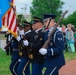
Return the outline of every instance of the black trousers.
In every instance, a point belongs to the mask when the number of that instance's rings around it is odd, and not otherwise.
[[[10,45],[6,50],[6,55],[12,55],[12,46]]]
[[[57,67],[47,67],[45,72],[44,75],[59,75],[59,69],[62,67],[59,66],[55,66]]]

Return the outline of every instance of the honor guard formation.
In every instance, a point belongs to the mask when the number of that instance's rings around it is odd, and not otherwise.
[[[24,20],[23,25],[19,25],[17,30],[18,36],[15,38],[13,35],[11,39],[11,43],[10,45],[12,46],[9,46],[6,51],[7,51],[7,55],[9,54],[8,49],[12,50],[10,54],[12,54],[11,60],[10,67],[9,67],[12,74],[13,75],[59,75],[59,71],[62,66],[65,65],[65,61],[64,56],[65,45],[63,33],[59,28],[58,26],[56,29],[56,24],[55,19],[56,15],[54,14],[44,14],[42,19],[38,17],[34,16],[33,19],[32,23],[25,21]],[[6,36],[6,38],[8,34],[7,32]],[[45,68],[45,71],[42,69]],[[52,32],[52,37],[51,35]],[[67,37],[68,39],[68,34]],[[7,43],[9,42],[8,40]],[[70,31],[70,28],[69,29]]]

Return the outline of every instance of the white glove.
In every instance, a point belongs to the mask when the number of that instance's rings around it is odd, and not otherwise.
[[[42,47],[39,51],[40,54],[45,55],[47,54],[47,49],[43,48]]]
[[[23,43],[25,46],[28,46],[29,42],[26,40],[24,40]]]
[[[24,35],[24,30],[20,30],[19,33],[19,35]]]
[[[21,40],[20,36],[16,36],[18,37],[16,38],[18,42]]]

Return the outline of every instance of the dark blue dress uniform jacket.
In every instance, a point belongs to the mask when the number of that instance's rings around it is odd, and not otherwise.
[[[28,46],[27,49],[25,45],[24,48],[22,51],[22,57],[27,58],[28,58]],[[25,33],[25,37],[26,37],[30,34],[32,33],[30,32],[26,34]],[[29,38],[28,37],[28,39],[29,39]]]
[[[50,43],[48,47],[47,52],[45,59],[45,63],[44,66],[47,67],[52,67],[63,66],[65,63],[64,55],[63,52],[65,48],[64,48],[63,35],[61,31],[57,30],[56,30],[54,35],[50,38]],[[48,33],[50,31],[47,31],[46,33],[45,31],[44,40],[46,41],[48,37]]]
[[[16,38],[13,37],[13,40],[12,45],[13,49],[18,49],[18,40],[17,42]]]
[[[34,32],[36,31],[32,31],[32,32],[29,36],[28,38],[27,36],[27,39],[30,38],[29,41],[29,48],[30,52],[33,56],[33,59],[31,59],[32,64],[33,63],[44,63],[44,56],[39,53],[39,49],[43,46],[44,42],[44,32],[43,34],[42,29],[37,32],[39,33]]]

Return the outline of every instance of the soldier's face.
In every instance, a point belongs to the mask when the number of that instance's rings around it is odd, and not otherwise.
[[[34,31],[35,29],[35,27],[33,23],[32,28]]]
[[[55,24],[55,23],[54,19],[51,19],[50,23],[48,28],[52,28]]]
[[[29,30],[30,30],[30,26],[28,26],[24,28],[24,30],[25,32]]]
[[[45,27],[47,27],[47,21],[45,21],[44,24]]]
[[[38,28],[38,24],[36,22],[34,25],[34,29],[36,30]]]
[[[42,27],[42,23],[40,22],[38,22],[34,24],[34,26],[35,30],[36,30]]]

